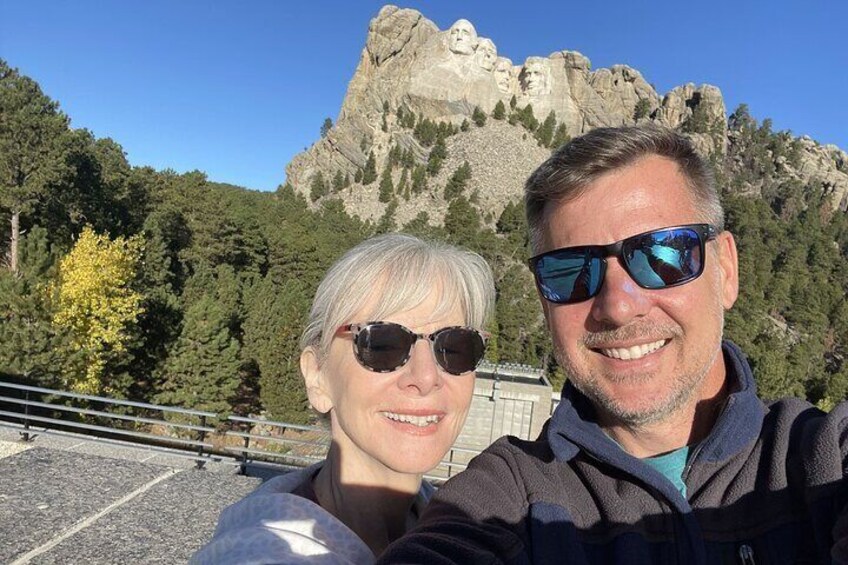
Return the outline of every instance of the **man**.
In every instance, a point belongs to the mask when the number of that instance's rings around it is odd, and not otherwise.
[[[723,213],[709,170],[684,137],[656,126],[596,129],[564,146],[534,172],[526,183],[525,200],[534,256],[531,262],[558,360],[568,376],[561,403],[536,442],[502,437],[441,489],[424,514],[418,528],[389,548],[381,563],[735,563],[748,564],[848,562],[848,496],[845,474],[848,463],[848,406],[842,404],[827,416],[806,402],[793,398],[766,405],[756,397],[754,378],[742,351],[722,338],[723,314],[738,298],[737,252],[733,236],[723,228]]]

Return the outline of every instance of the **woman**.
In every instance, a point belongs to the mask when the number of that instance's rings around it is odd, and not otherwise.
[[[300,364],[311,406],[329,417],[332,441],[326,460],[308,468],[274,478],[222,514],[213,540],[193,557],[194,563],[369,563],[413,524],[433,490],[421,475],[437,466],[463,427],[473,392],[475,369],[485,350],[485,335],[482,330],[493,309],[494,289],[490,268],[480,256],[445,244],[429,243],[408,235],[391,234],[368,239],[345,254],[328,272],[317,291],[303,337]]]

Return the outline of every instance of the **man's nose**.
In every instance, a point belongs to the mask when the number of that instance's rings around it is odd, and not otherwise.
[[[591,311],[592,318],[597,322],[618,327],[626,325],[634,319],[646,315],[651,307],[650,291],[642,288],[632,279],[618,260],[612,258],[607,260],[607,267],[605,275],[600,291],[593,299]]]

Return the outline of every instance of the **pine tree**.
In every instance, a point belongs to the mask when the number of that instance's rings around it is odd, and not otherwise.
[[[310,199],[314,202],[320,198],[328,194],[329,192],[327,185],[324,180],[322,172],[318,171],[312,178],[310,186]]]
[[[526,254],[525,250],[527,243],[527,227],[523,204],[513,202],[508,202],[498,219],[496,225],[497,233],[503,235],[509,243],[511,248]]]
[[[162,369],[170,348],[178,337],[183,313],[178,293],[184,286],[184,268],[178,255],[180,247],[188,243],[180,239],[189,236],[182,231],[185,227],[181,216],[173,211],[158,210],[148,216],[142,228],[145,240],[138,286],[143,297],[142,312],[138,319],[136,338],[127,344],[130,361],[121,367],[130,383],[128,390],[128,398],[147,400],[156,390],[161,379]]]
[[[413,134],[416,139],[425,147],[428,147],[432,146],[439,136],[439,126],[431,120],[425,118],[419,120],[414,129]]]
[[[650,100],[646,98],[641,98],[637,103],[634,109],[634,114],[633,119],[637,122],[649,116],[651,107]]]
[[[397,198],[392,198],[386,208],[383,215],[375,228],[375,235],[380,234],[388,233],[396,230],[396,223],[395,218],[397,210],[399,204]]]
[[[515,110],[517,104],[517,100],[515,95],[513,95],[510,100],[509,102],[510,110]]]
[[[326,117],[320,129],[320,134],[321,138],[325,138],[333,126],[332,118]]]
[[[431,235],[431,227],[429,224],[429,214],[425,211],[420,211],[416,216],[416,217],[403,226],[403,232],[430,239],[437,239]]]
[[[445,186],[444,195],[445,200],[449,201],[461,195],[466,187],[467,182],[471,177],[471,169],[469,164],[466,160],[452,175]]]
[[[550,146],[554,151],[566,143],[568,143],[571,139],[567,131],[565,124],[561,122],[557,127],[556,131],[552,140]]]
[[[519,362],[526,363],[534,360],[534,350],[538,346],[533,337],[541,333],[536,293],[532,291],[533,285],[529,270],[522,268],[518,265],[512,265],[505,270],[497,285],[496,317],[498,321],[499,362]]]
[[[476,244],[481,227],[479,212],[465,197],[460,196],[450,201],[444,222],[445,229],[449,235],[452,242],[468,246],[473,248]]]
[[[416,117],[414,113],[403,106],[399,106],[396,113],[398,122],[401,127],[408,129],[414,129],[416,121]]]
[[[299,368],[299,338],[306,321],[309,305],[309,293],[305,285],[297,278],[283,277],[281,273],[268,273],[250,292],[247,299],[246,316],[243,325],[243,357],[254,361],[259,371],[260,401],[271,419],[301,424],[308,423],[311,416],[302,377]],[[275,282],[278,277],[283,282]]]
[[[362,185],[369,185],[374,182],[377,178],[376,163],[376,159],[373,151],[371,151],[362,174]]]
[[[403,156],[403,151],[400,146],[400,145],[396,143],[393,146],[388,155],[388,160],[389,166],[393,168],[397,166],[401,163]]]
[[[465,132],[466,132],[470,129],[470,125],[467,119],[463,119],[463,121],[460,126],[460,131]]]
[[[480,106],[475,106],[472,115],[472,120],[477,127],[483,127],[485,124],[487,119],[486,114],[478,107]]]
[[[412,169],[415,165],[415,158],[412,150],[408,148],[402,152],[401,163],[405,168]]]
[[[390,163],[387,162],[381,175],[381,178],[379,186],[379,196],[378,198],[380,202],[386,203],[393,199],[394,187],[392,179]]]
[[[427,173],[431,176],[435,176],[441,169],[442,164],[447,155],[447,151],[446,146],[443,140],[439,138],[434,145],[429,154],[427,166]]]
[[[48,243],[46,229],[36,226],[21,238],[19,270],[17,276],[10,272],[0,271],[0,372],[22,378],[29,384],[53,388],[62,386],[59,378],[66,368],[68,360],[66,353],[70,351],[69,335],[52,324],[51,297],[45,290],[53,273],[56,258]]]
[[[556,125],[556,119],[554,111],[551,111],[542,124],[535,132],[535,137],[539,144],[544,147],[550,147],[552,143],[553,138]]]
[[[69,119],[59,111],[58,104],[43,94],[38,84],[9,66],[4,60],[0,58],[0,208],[9,211],[11,228],[8,264],[13,273],[17,271],[21,216],[32,212],[38,203],[43,200],[50,186],[70,172],[64,156],[64,141],[68,134]]]
[[[528,131],[533,132],[538,128],[539,124],[534,115],[533,109],[531,104],[528,104],[518,112],[518,120]]]
[[[397,189],[397,193],[403,197],[407,202],[410,198],[409,173],[409,168],[403,168],[401,174],[398,184]]]
[[[332,185],[333,192],[338,192],[344,188],[344,178],[340,170],[337,170],[333,178]]]
[[[418,165],[413,169],[412,176],[412,193],[417,195],[425,191],[427,188],[426,168],[422,165]]]
[[[363,173],[362,169],[357,169],[354,175],[354,182],[359,183],[361,183],[363,178]]]
[[[241,365],[238,342],[231,334],[229,326],[229,316],[214,297],[204,296],[186,309],[182,331],[164,368],[165,379],[161,391],[156,398],[158,403],[227,414],[231,409],[231,402],[234,398],[240,382],[239,370]]]
[[[495,106],[492,115],[493,119],[498,120],[504,120],[506,116],[506,110],[503,102],[499,100]]]

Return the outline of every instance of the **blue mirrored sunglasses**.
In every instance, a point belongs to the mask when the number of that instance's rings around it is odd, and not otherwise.
[[[693,224],[663,228],[635,235],[611,244],[570,247],[552,250],[538,255],[530,259],[529,264],[541,294],[550,302],[561,304],[575,303],[587,300],[597,295],[602,286],[609,257],[617,257],[630,277],[641,287],[647,289],[663,289],[688,283],[701,275],[704,268],[705,244],[716,237],[720,231],[710,224]]]

